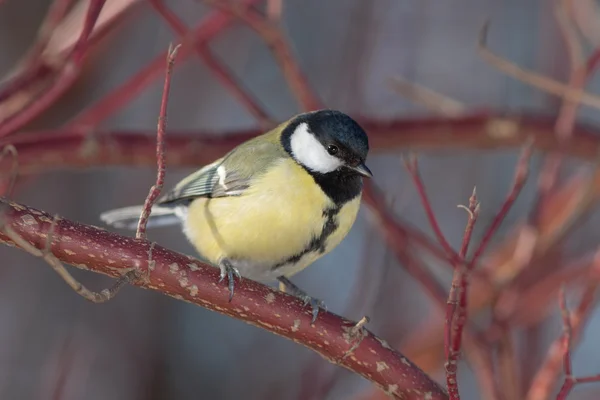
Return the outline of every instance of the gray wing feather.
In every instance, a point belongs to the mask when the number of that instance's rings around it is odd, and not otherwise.
[[[159,201],[160,204],[165,204],[197,197],[208,196],[212,194],[213,189],[219,178],[217,170],[224,159],[220,159],[212,163],[191,174],[180,182],[162,198]]]
[[[259,142],[252,140],[240,146],[224,157],[206,166],[185,178],[179,183],[159,201],[159,204],[174,204],[187,201],[199,197],[214,197],[237,196],[242,195],[249,186],[252,180],[265,171],[269,165],[283,156],[283,151],[273,142]]]

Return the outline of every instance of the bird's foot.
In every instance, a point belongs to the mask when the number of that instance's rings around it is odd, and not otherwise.
[[[303,302],[305,307],[310,304],[310,305],[312,309],[312,318],[311,323],[315,324],[314,323],[316,320],[320,309],[322,309],[327,310],[326,306],[324,302],[318,299],[313,298],[307,295],[308,294],[304,294],[296,297],[299,297]]]
[[[318,299],[314,298],[310,296],[304,291],[294,284],[288,279],[282,276],[277,279],[282,283],[284,287],[286,292],[295,296],[299,298],[303,303],[305,307],[310,304],[312,311],[312,319],[311,323],[314,323],[316,320],[320,309],[328,310],[324,302]]]
[[[241,276],[238,269],[232,266],[228,260],[224,260],[219,264],[220,272],[220,276],[219,283],[223,281],[227,276],[228,282],[228,286],[230,294],[229,298],[230,303],[234,294],[234,277],[237,276],[241,281]]]

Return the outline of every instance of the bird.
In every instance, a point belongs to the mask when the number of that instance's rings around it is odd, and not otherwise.
[[[220,282],[227,277],[230,302],[234,292],[234,280],[245,278],[264,283],[278,282],[281,290],[297,297],[312,308],[313,323],[324,303],[310,296],[288,279],[331,251],[347,236],[357,217],[362,195],[363,179],[374,176],[366,164],[369,146],[367,133],[353,118],[338,110],[322,109],[296,115],[267,132],[252,138],[234,148],[225,155],[184,178],[157,201],[152,208],[147,227],[180,224],[184,235],[198,253],[212,265],[220,269]],[[136,229],[143,206],[137,205],[106,211],[99,216],[103,222],[116,228]]]

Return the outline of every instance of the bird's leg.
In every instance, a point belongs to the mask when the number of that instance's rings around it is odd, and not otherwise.
[[[230,292],[229,301],[231,301],[233,297],[234,293],[234,277],[236,276],[241,280],[241,276],[238,269],[234,267],[229,260],[224,259],[219,263],[220,273],[220,278],[219,282],[222,282],[227,276],[228,282],[228,287]]]
[[[280,288],[282,285],[285,289],[285,292],[295,296],[302,300],[305,306],[310,304],[312,308],[312,316],[313,314],[312,323],[315,322],[320,308],[327,310],[323,301],[310,297],[308,294],[293,283],[287,278],[283,276],[277,278],[280,283]]]

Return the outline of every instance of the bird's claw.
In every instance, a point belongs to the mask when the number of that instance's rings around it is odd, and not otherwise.
[[[228,262],[224,261],[219,265],[220,271],[220,276],[219,283],[223,281],[227,276],[228,282],[228,286],[230,294],[229,297],[229,303],[232,299],[234,294],[234,276],[237,276],[241,281],[241,275],[238,269],[234,267]]]
[[[307,295],[303,295],[298,297],[302,300],[305,307],[309,305],[309,303],[312,309],[312,318],[311,325],[312,323],[313,325],[317,318],[320,309],[328,310],[324,302],[320,300],[311,297]]]

